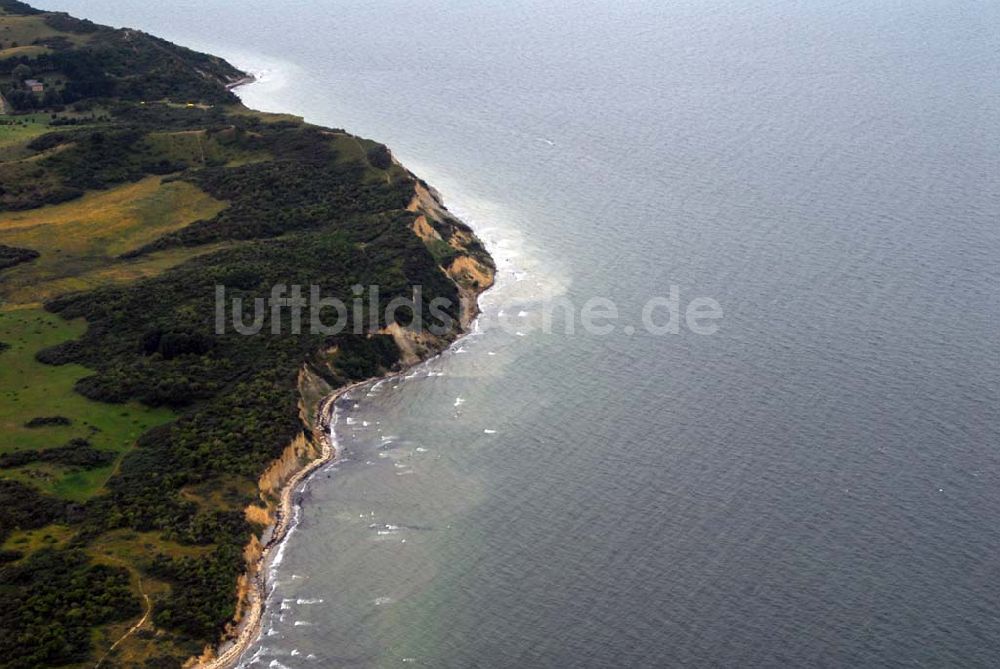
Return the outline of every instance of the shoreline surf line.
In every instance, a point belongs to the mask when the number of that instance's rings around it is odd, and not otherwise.
[[[317,436],[321,445],[321,456],[305,465],[289,478],[281,490],[280,503],[270,537],[253,566],[253,576],[247,601],[248,609],[237,626],[238,632],[235,638],[226,641],[215,648],[218,654],[215,658],[193,665],[201,669],[234,669],[239,666],[243,656],[259,638],[269,592],[267,575],[272,558],[279,553],[295,527],[295,491],[313,474],[324,466],[335,462],[339,453],[334,428],[337,416],[336,402],[354,390],[404,376],[413,370],[431,362],[450,350],[474,331],[473,326],[481,314],[478,299],[486,290],[477,293],[473,308],[461,334],[445,348],[432,356],[383,375],[362,380],[337,389],[317,404]]]
[[[336,402],[350,392],[364,386],[403,376],[422,365],[438,358],[475,331],[475,325],[482,313],[479,302],[482,295],[495,285],[496,271],[492,266],[488,284],[463,289],[458,283],[461,307],[460,331],[453,341],[429,357],[401,365],[400,369],[338,388],[317,403],[312,437],[321,449],[320,456],[305,464],[289,477],[281,489],[273,523],[268,538],[256,560],[248,565],[244,572],[249,578],[243,614],[231,632],[200,656],[190,659],[184,666],[202,669],[233,669],[241,664],[244,655],[259,638],[269,594],[268,572],[275,556],[279,555],[296,524],[296,491],[314,473],[326,465],[336,461],[339,452],[334,427],[337,415]],[[430,189],[428,208],[458,220],[446,210],[437,191]],[[230,90],[259,81],[252,73],[227,85]],[[416,202],[421,200],[419,187],[414,195]]]

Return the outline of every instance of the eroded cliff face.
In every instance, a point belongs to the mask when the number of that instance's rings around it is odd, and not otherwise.
[[[400,361],[402,365],[408,367],[434,356],[448,346],[449,340],[443,337],[436,336],[426,332],[420,332],[402,327],[396,322],[378,331],[382,334],[386,334],[392,336],[400,351]]]
[[[250,598],[253,593],[255,579],[259,577],[265,545],[279,520],[282,488],[304,467],[322,456],[322,449],[314,437],[307,438],[305,434],[300,434],[286,447],[279,458],[274,460],[258,480],[260,502],[249,505],[243,511],[248,522],[267,528],[262,537],[264,544],[256,535],[252,535],[243,552],[247,570],[238,578],[236,613],[225,633],[227,637],[234,635],[250,604]]]
[[[246,507],[245,516],[248,522],[269,527],[277,521],[275,514],[279,504],[282,490],[290,479],[306,465],[323,455],[323,440],[327,438],[317,414],[318,403],[332,392],[330,384],[304,364],[298,375],[299,405],[299,416],[304,429],[264,471],[258,480],[260,504],[252,504]]]
[[[253,588],[252,580],[255,575],[251,570],[251,566],[259,564],[263,553],[263,547],[258,538],[254,535],[244,549],[243,554],[245,562],[248,566],[248,570],[239,577],[237,584],[237,603],[234,618],[227,633],[231,633],[232,629],[242,621],[246,611],[249,596]]]
[[[413,198],[407,208],[410,211],[420,213],[414,224],[414,230],[417,235],[426,241],[434,239],[442,240],[441,234],[428,222],[428,212],[436,221],[439,217],[436,213],[443,207],[439,198],[434,195],[428,186],[417,180]]]
[[[276,504],[280,497],[280,492],[289,479],[307,463],[318,458],[321,454],[321,449],[317,447],[312,438],[307,438],[304,434],[300,434],[287,446],[280,457],[272,462],[266,471],[258,478],[258,486],[264,507],[253,505],[249,506],[246,514],[248,520],[253,516],[258,519],[265,517],[270,521],[266,525],[274,522],[273,512]],[[261,511],[265,512],[266,516],[261,516]]]
[[[242,552],[247,568],[237,581],[237,603],[234,618],[226,630],[225,637],[234,637],[249,608],[262,564],[265,543],[269,541],[279,519],[282,491],[291,479],[310,463],[317,461],[324,455],[322,440],[327,438],[322,431],[326,428],[317,415],[317,406],[332,390],[325,380],[304,365],[299,375],[300,415],[305,429],[283,451],[280,457],[272,462],[258,480],[259,502],[247,506],[244,510],[246,521],[267,528],[260,539],[254,534]],[[190,666],[202,666],[215,658],[214,648],[210,648]]]
[[[263,570],[265,552],[271,542],[281,540],[288,521],[280,516],[288,511],[288,485],[300,479],[304,472],[332,454],[328,434],[333,403],[330,399],[335,390],[321,375],[307,365],[303,365],[299,375],[299,413],[304,429],[268,467],[258,479],[259,501],[245,507],[244,514],[249,522],[267,528],[260,539],[254,534],[243,550],[247,568],[238,581],[236,615],[224,634],[226,639],[238,639],[240,644],[253,636],[246,634],[246,628],[258,624],[262,608],[259,600],[263,595]],[[445,242],[457,252],[447,265],[440,268],[457,284],[461,301],[460,323],[454,331],[445,335],[435,335],[425,331],[414,331],[395,323],[379,332],[393,337],[400,350],[402,367],[410,367],[441,352],[467,330],[478,314],[478,296],[493,285],[495,273],[493,260],[470,228],[451,214],[433,189],[414,176],[414,195],[407,210],[419,213],[412,226],[414,233],[428,244]],[[201,657],[191,659],[186,666],[219,666],[227,664],[224,659],[217,659],[215,648],[207,648]],[[331,362],[335,361],[337,349],[324,350],[322,357]]]
[[[415,233],[427,243],[445,242],[457,251],[457,255],[448,266],[442,268],[456,283],[461,288],[469,288],[477,295],[492,286],[495,273],[495,265],[485,248],[469,227],[450,213],[444,205],[439,194],[425,183],[415,177],[414,195],[407,209],[419,214],[412,226]]]

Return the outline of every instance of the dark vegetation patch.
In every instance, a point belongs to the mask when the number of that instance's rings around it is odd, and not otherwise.
[[[0,0],[0,9],[9,14],[16,15],[22,15],[26,16],[39,14],[43,13],[42,10],[38,10],[19,0]]]
[[[69,418],[62,416],[45,416],[41,417],[36,417],[31,419],[23,425],[27,428],[37,428],[55,426],[68,426],[72,424],[72,422]]]
[[[34,250],[9,246],[0,244],[0,270],[33,260],[39,257],[40,254]]]
[[[458,250],[447,242],[441,239],[434,239],[427,242],[428,249],[439,265],[446,267],[458,256]]]
[[[230,543],[216,548],[208,559],[184,557],[172,558],[160,553],[146,567],[148,574],[179,585],[173,589],[170,595],[155,608],[153,619],[158,626],[179,631],[194,639],[210,637],[235,615],[235,599],[232,593],[232,577],[243,569],[242,545]]]
[[[64,550],[43,549],[18,563],[10,563],[0,566],[0,590],[5,603],[0,609],[0,655],[3,659],[3,666],[15,669],[62,665],[86,661],[91,653],[91,630],[94,625],[126,620],[141,614],[141,606],[130,588],[128,572],[123,568],[91,563],[85,552],[76,549]]]
[[[63,522],[70,518],[79,521],[81,517],[79,507],[47,495],[41,494],[32,487],[18,481],[0,478],[0,543],[15,530],[36,529],[55,522]]]
[[[183,103],[232,104],[238,100],[225,85],[243,76],[241,72],[220,58],[190,50],[136,30],[105,27],[61,13],[47,13],[37,18],[48,27],[64,34],[36,40],[36,44],[50,48],[48,52],[8,57],[0,61],[0,77],[10,79],[1,92],[15,110],[26,111],[70,104],[93,99],[113,99],[135,101],[170,100]],[[42,81],[46,86],[45,95],[29,91],[22,82],[29,78]],[[34,13],[8,1],[7,12],[28,15]]]
[[[130,255],[134,256],[172,246],[194,246],[221,240],[270,238],[297,230],[317,228],[334,224],[350,228],[357,238],[370,234],[366,220],[358,218],[370,213],[405,209],[412,194],[412,183],[405,179],[369,182],[363,178],[370,164],[355,161],[341,162],[327,135],[317,129],[308,127],[265,127],[240,124],[225,140],[231,143],[239,144],[246,150],[265,150],[275,156],[275,160],[236,167],[210,167],[185,173],[183,177],[217,199],[229,201],[231,205],[212,219],[199,222],[166,236]]]
[[[112,463],[116,457],[114,453],[94,448],[87,439],[75,438],[63,446],[54,448],[37,450],[21,450],[0,454],[0,467],[16,467],[36,463],[48,463],[90,469],[105,466]]]
[[[24,555],[21,551],[15,550],[2,549],[0,552],[0,566],[4,563],[16,561],[24,557]]]
[[[371,165],[379,169],[386,170],[390,168],[392,164],[392,156],[390,151],[385,145],[377,144],[367,151],[367,159]]]

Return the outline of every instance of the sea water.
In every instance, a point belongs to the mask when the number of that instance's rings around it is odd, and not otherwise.
[[[514,327],[481,329],[450,351],[406,376],[353,392],[337,429],[344,456],[314,476],[279,567],[261,642],[250,653],[256,666],[331,667],[994,666],[1000,649],[1000,355],[997,336],[1000,319],[1000,4],[991,2],[730,0],[485,2],[470,0],[192,0],[155,3],[108,0],[46,0],[42,3],[104,22],[130,25],[228,58],[261,76],[239,92],[248,104],[376,138],[443,193],[447,204],[477,230],[498,262],[498,285],[481,299],[486,320],[506,313]],[[724,312],[716,334],[651,335],[640,324],[643,306],[673,286],[683,299],[712,298]],[[611,335],[539,331],[544,304],[559,297],[580,306],[593,296],[613,299],[622,317]]]

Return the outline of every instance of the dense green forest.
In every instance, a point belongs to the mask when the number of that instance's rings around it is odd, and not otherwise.
[[[6,433],[0,455],[0,667],[91,666],[143,614],[143,594],[152,593],[151,623],[104,659],[104,666],[178,666],[216,640],[235,613],[237,576],[245,569],[243,546],[265,528],[248,520],[244,508],[261,503],[256,480],[297,436],[312,437],[300,384],[302,372],[332,388],[399,368],[402,353],[385,328],[384,306],[421,285],[423,312],[434,298],[447,299],[446,320],[425,314],[425,324],[448,325],[442,344],[459,333],[460,279],[444,271],[454,258],[468,254],[489,274],[493,263],[469,231],[456,222],[436,223],[432,239],[414,234],[419,211],[411,211],[417,181],[377,143],[284,116],[257,113],[242,107],[227,86],[244,75],[218,58],[191,51],[137,31],[112,29],[57,13],[39,12],[15,0],[0,0],[0,89],[10,114],[0,117],[0,334],[0,422]],[[275,284],[311,286],[350,305],[356,285],[380,287],[379,303],[350,314],[347,328],[336,336],[274,328],[268,309],[258,336],[216,331],[216,285],[247,306],[267,297]],[[415,316],[404,309],[391,318],[405,327]]]
[[[7,0],[0,5],[6,16],[24,18],[5,22],[11,29],[1,36],[10,52],[0,59],[0,75],[10,78],[1,92],[16,110],[47,109],[95,98],[113,98],[136,101],[169,99],[224,104],[238,101],[224,85],[244,75],[220,58],[189,50],[139,31],[106,27],[62,13],[39,12],[19,2]],[[20,84],[28,78],[47,84],[42,95],[35,95]]]

